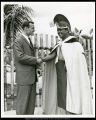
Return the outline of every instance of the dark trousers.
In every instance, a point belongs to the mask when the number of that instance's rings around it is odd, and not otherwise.
[[[17,84],[17,99],[16,110],[16,114],[19,115],[25,115],[30,114],[28,115],[34,114],[35,105],[36,95],[36,83],[35,83],[31,85],[21,85]]]

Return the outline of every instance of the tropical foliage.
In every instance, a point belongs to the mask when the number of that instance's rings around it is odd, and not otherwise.
[[[17,4],[5,4],[4,7],[4,48],[6,52],[4,53],[6,54],[4,60],[5,58],[5,63],[10,64],[11,64],[11,61],[13,61],[13,53],[12,49],[15,38],[16,40],[17,34],[18,32],[22,30],[22,21],[26,20],[30,20],[31,22],[32,18],[31,18],[34,12],[31,8],[21,5],[23,6],[21,6]]]
[[[16,37],[16,33],[21,30],[22,21],[25,20],[32,20],[29,14],[31,14],[32,17],[33,12],[34,12],[31,8],[23,6],[23,5],[21,6],[17,4],[11,4],[13,5],[9,4],[6,4],[4,7],[4,29],[5,37],[4,35],[5,41],[5,46],[9,45],[8,46],[12,45],[13,42]]]

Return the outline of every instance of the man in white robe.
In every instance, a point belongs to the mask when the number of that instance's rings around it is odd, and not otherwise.
[[[62,40],[63,41],[59,41],[57,45],[56,45],[48,56],[44,58],[41,59],[45,62],[46,62],[46,73],[44,77],[43,90],[43,109],[45,114],[58,114],[58,111],[61,111],[61,114],[65,114],[69,113],[74,114],[81,114],[85,115],[88,114],[92,114],[92,97],[90,85],[90,81],[89,79],[86,61],[84,54],[84,51],[82,45],[77,41],[75,37],[70,35],[71,28],[70,24],[68,20],[65,16],[59,14],[54,17],[54,23],[56,23],[57,27],[57,31],[59,36]],[[63,75],[63,78],[58,77],[59,74],[57,74],[58,69],[56,68],[58,62],[59,64],[59,61],[64,61],[65,64],[59,67],[66,67],[67,72],[66,73],[65,78],[67,75],[67,78],[65,79]],[[60,81],[62,81],[61,85],[62,88],[62,82],[65,87],[64,82],[65,80],[67,81],[66,88],[61,90],[62,94],[59,95],[60,99],[62,99],[62,101],[63,102],[65,102],[66,106],[65,108],[63,103],[60,106],[58,95],[60,87],[57,83]],[[62,98],[63,92],[65,92],[66,89],[66,96],[63,97],[63,98],[67,99],[66,100],[66,103],[64,99],[63,100]],[[59,71],[63,73],[61,75],[65,74],[64,71]],[[60,78],[59,81],[58,80],[58,78]]]

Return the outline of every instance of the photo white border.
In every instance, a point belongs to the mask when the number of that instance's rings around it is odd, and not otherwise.
[[[93,115],[5,115],[4,112],[4,71],[3,64],[4,66],[4,61],[3,57],[4,57],[3,51],[4,47],[3,49],[4,42],[3,44],[4,35],[3,30],[4,32],[3,21],[3,8],[4,4],[23,4],[21,3],[25,4],[24,3],[26,4],[26,2],[1,2],[1,118],[94,118],[95,116],[95,2],[88,2],[92,4],[93,4],[94,9],[93,14],[93,19],[94,27],[93,31],[94,29],[93,40],[93,79],[94,83],[93,96],[94,97],[93,100],[94,98],[93,103]],[[47,4],[53,4],[51,3],[57,4],[57,2],[33,2],[32,4],[40,5]],[[64,3],[63,1],[62,3]]]

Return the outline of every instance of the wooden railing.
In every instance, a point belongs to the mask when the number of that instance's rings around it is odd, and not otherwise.
[[[13,67],[11,63],[15,62],[10,60],[12,60],[12,58],[10,59],[9,57],[9,63],[7,59],[7,63],[5,59],[4,70],[4,98],[5,96],[4,100],[5,106],[4,105],[5,111],[8,110],[8,100],[9,98],[11,101],[10,109],[9,110],[11,109],[15,109],[14,105],[13,104],[14,99],[16,96],[16,85],[14,81],[15,77],[15,65],[14,68],[14,72],[12,68]],[[33,41],[36,54],[36,57],[43,56],[46,54],[48,54],[53,47],[58,41],[58,37],[56,36],[52,36],[54,35],[49,36],[47,33],[46,35],[40,34],[41,35],[36,34],[35,34],[33,39],[32,37],[32,41]],[[88,68],[89,78],[90,76],[90,81],[91,81],[93,73],[93,39],[87,39],[81,38],[83,39],[78,39],[80,43],[81,43],[83,47],[85,52],[86,58]],[[37,93],[36,106],[39,107],[42,105],[41,94],[42,96],[42,84],[40,88],[40,83],[38,82],[40,82],[38,79],[37,88],[36,93]],[[44,64],[42,64],[41,69],[41,78],[43,73],[44,75]],[[9,50],[5,51],[5,58],[7,57],[8,57],[8,51]],[[9,64],[10,67],[9,68],[10,70],[8,71],[8,67],[7,65]],[[10,74],[10,78],[7,77],[8,72],[9,74]],[[10,79],[10,84],[8,84],[8,79]],[[38,74],[38,78],[39,79],[40,78]],[[11,51],[10,49],[10,51],[9,54]],[[12,55],[11,57],[13,57]]]
[[[83,39],[79,39],[79,41],[82,45],[84,49],[85,54],[87,63],[88,71],[90,79],[92,79],[93,71],[93,39],[92,38],[88,39],[81,38]]]

